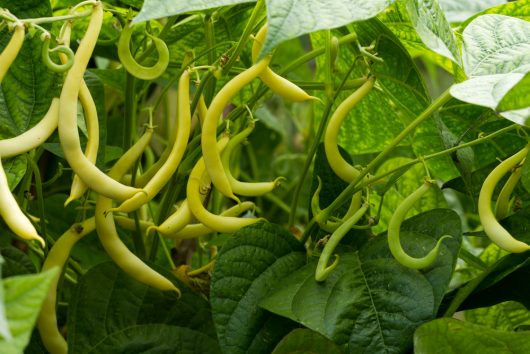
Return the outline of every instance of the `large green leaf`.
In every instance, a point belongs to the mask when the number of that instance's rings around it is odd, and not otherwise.
[[[456,39],[450,25],[446,19],[442,10],[437,1],[423,0],[409,0],[407,3],[407,9],[412,23],[418,34],[427,47],[439,54],[448,58],[461,67],[461,60],[460,53]]]
[[[530,69],[530,22],[507,16],[494,14],[486,14],[475,19],[466,27],[463,33],[463,50],[464,68],[467,74],[471,79],[455,85],[451,89],[451,95],[463,101],[491,108],[496,110],[503,98],[525,75]],[[506,118],[524,126],[530,115],[530,109],[524,100],[522,109],[509,110],[500,114]]]
[[[7,354],[16,354],[21,353],[28,343],[34,326],[42,304],[47,294],[52,281],[59,269],[50,269],[49,271],[37,274],[16,276],[2,280],[4,291],[4,301],[8,323],[13,339],[7,341],[3,339],[0,342],[0,352]]]
[[[4,262],[2,266],[2,277],[4,278],[16,275],[30,274],[36,272],[35,266],[32,262],[28,255],[19,249],[12,246],[8,246],[0,249],[0,253],[4,259]]]
[[[318,283],[314,280],[316,262],[310,263],[293,273],[280,283],[275,284],[275,290],[266,298],[261,301],[260,305],[270,311],[292,319],[315,331],[319,332],[340,345],[347,345],[350,353],[367,352],[374,353],[405,352],[410,346],[414,329],[422,323],[433,318],[449,283],[456,260],[460,241],[460,221],[458,216],[450,210],[438,209],[410,218],[403,223],[401,232],[403,246],[411,255],[418,256],[432,248],[438,238],[445,234],[452,234],[455,238],[444,244],[443,249],[434,265],[422,272],[403,267],[394,260],[388,248],[386,237],[382,235],[371,240],[358,252],[341,254],[338,266],[332,271],[326,282]]]
[[[527,73],[524,78],[519,81],[516,85],[509,90],[500,102],[497,107],[498,110],[502,112],[506,111],[517,110],[529,107],[530,105],[530,73]]]
[[[47,112],[53,97],[58,95],[59,83],[59,76],[52,73],[44,65],[41,60],[41,49],[42,43],[37,35],[32,38],[26,37],[23,45],[18,55],[0,85],[0,138],[9,138],[19,135],[37,123]],[[14,0],[0,0],[0,8],[6,8],[20,18],[30,18],[52,16],[50,2],[34,0],[21,2]],[[22,157],[3,162],[11,189],[16,186],[26,172],[26,160]],[[12,34],[5,28],[0,33],[0,52],[6,46]]]
[[[530,0],[516,0],[518,1],[513,1],[487,9],[469,18],[460,26],[460,30],[464,30],[475,18],[485,14],[499,14],[514,17],[525,20],[530,20]]]
[[[323,0],[319,1],[303,0],[266,0],[268,23],[269,28],[265,42],[262,47],[261,56],[269,52],[280,43],[292,38],[324,29],[330,29],[340,27],[356,21],[361,21],[374,17],[394,2],[396,0],[374,0],[370,1],[358,0],[347,1],[337,0]]]
[[[11,333],[6,315],[6,312],[4,300],[4,291],[3,286],[0,286],[0,340],[4,340],[9,341],[13,338]],[[4,262],[4,258],[0,255],[0,273],[2,273],[3,269]]]
[[[306,329],[295,329],[282,339],[271,354],[319,354],[323,353],[330,354],[341,354],[342,352],[340,348],[334,343],[320,334],[316,332]]]
[[[438,0],[439,4],[443,10],[448,21],[453,22],[462,22],[477,13],[497,5],[504,4],[508,1],[504,0],[476,0],[472,1],[450,0]]]
[[[258,302],[267,295],[272,285],[285,281],[285,277],[305,264],[306,256],[304,248],[289,232],[274,224],[261,223],[246,227],[235,233],[233,237],[223,247],[220,252],[212,276],[211,295],[212,314],[216,327],[220,345],[224,353],[270,353],[280,339],[288,333],[293,327],[291,322],[266,312],[258,307]]]
[[[108,343],[115,340],[122,343],[123,338],[136,333],[134,328],[157,324],[170,326],[185,327],[191,330],[201,333],[215,341],[215,333],[211,319],[208,303],[201,297],[195,294],[185,287],[179,284],[183,296],[177,300],[174,294],[156,290],[134,280],[124,273],[113,262],[105,262],[91,268],[79,281],[70,299],[68,322],[68,336],[69,350],[73,353],[85,353],[92,350],[98,353],[97,346],[102,341]],[[144,336],[133,345],[148,345],[154,340],[149,336]],[[171,279],[171,274],[163,273]],[[160,273],[164,271],[157,269]]]
[[[86,353],[110,354],[115,353],[168,353],[191,354],[216,354],[220,353],[217,343],[214,339],[203,333],[183,327],[173,326],[162,324],[145,324],[141,325],[127,327],[119,331],[111,333],[94,346],[90,351],[86,351]],[[154,311],[162,310],[159,308]]]
[[[529,332],[523,332],[516,333],[490,329],[486,327],[453,319],[445,318],[429,322],[417,329],[414,335],[414,353],[420,354],[443,353],[466,353],[499,354],[528,353],[530,350]]]
[[[189,12],[205,10],[211,9],[223,6],[237,5],[243,3],[254,2],[257,0],[204,0],[182,1],[175,1],[171,2],[158,0],[145,0],[140,12],[133,20],[133,24],[134,24],[150,20],[160,18],[176,15]]]

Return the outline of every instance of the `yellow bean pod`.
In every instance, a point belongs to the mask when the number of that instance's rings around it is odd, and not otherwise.
[[[18,236],[26,240],[38,240],[44,248],[45,242],[41,236],[39,236],[34,226],[22,211],[18,205],[9,188],[7,177],[3,168],[3,166],[0,159],[0,215],[4,220],[8,227]]]
[[[122,200],[127,199],[139,191],[139,189],[123,185],[111,178],[101,171],[92,163],[86,158],[81,149],[77,126],[77,100],[83,78],[83,75],[96,43],[101,28],[103,17],[103,10],[101,2],[97,2],[94,6],[90,21],[85,35],[81,42],[75,55],[74,63],[72,67],[68,72],[61,92],[59,110],[60,117],[58,126],[60,143],[66,159],[76,174],[92,189],[98,193],[113,199]]]
[[[80,223],[75,224],[59,237],[49,252],[42,266],[41,273],[58,266],[60,270],[54,278],[47,295],[43,303],[37,322],[37,327],[42,341],[46,349],[53,354],[66,354],[68,350],[67,342],[61,334],[57,325],[56,307],[57,295],[57,289],[60,277],[67,262],[71,251],[77,242],[90,233],[95,230],[95,218],[92,217]]]
[[[272,91],[290,101],[299,102],[309,100],[317,100],[319,99],[308,94],[302,89],[290,81],[277,74],[271,69],[268,67],[258,75],[265,85],[269,87]],[[255,63],[266,37],[267,31],[267,25],[263,25],[255,37],[252,48],[252,59]]]
[[[220,155],[217,148],[217,128],[219,119],[222,115],[224,108],[239,91],[259,75],[267,66],[271,57],[267,57],[236,76],[226,83],[224,87],[219,91],[212,101],[206,115],[203,125],[203,130],[201,136],[201,144],[204,161],[206,168],[214,186],[225,196],[239,202],[239,200],[233,193],[232,188],[224,170]]]
[[[0,140],[0,155],[3,158],[7,158],[16,156],[34,149],[44,143],[50,136],[56,130],[59,118],[59,98],[53,98],[47,112],[41,120],[34,126],[16,137]]]
[[[527,156],[530,146],[528,145],[512,156],[506,159],[502,162],[488,175],[484,181],[479,195],[478,204],[478,212],[484,231],[491,241],[501,248],[509,252],[515,253],[519,253],[530,250],[530,246],[523,242],[515,239],[497,220],[492,210],[492,199],[495,188],[504,175],[511,171],[515,167]]]
[[[495,205],[495,216],[497,220],[505,218],[508,214],[510,210],[510,197],[512,193],[520,179],[522,175],[522,166],[515,166],[513,170],[500,192]],[[521,165],[524,163],[524,158],[521,162]]]
[[[9,42],[0,55],[0,83],[1,83],[10,66],[16,58],[21,48],[24,41],[25,33],[25,27],[22,22],[18,22],[14,24],[14,31],[12,36]]]

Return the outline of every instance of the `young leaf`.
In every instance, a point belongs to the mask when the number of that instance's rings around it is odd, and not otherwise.
[[[341,254],[338,265],[324,283],[317,283],[314,279],[316,262],[310,263],[294,272],[275,287],[274,291],[260,302],[261,306],[270,311],[292,319],[311,329],[324,335],[340,345],[347,345],[350,353],[367,352],[374,353],[405,352],[410,346],[414,329],[422,323],[433,318],[449,283],[456,260],[460,241],[460,221],[458,215],[449,210],[439,209],[416,216],[405,221],[402,227],[403,244],[409,253],[417,256],[432,248],[438,238],[445,234],[452,234],[455,238],[444,244],[443,249],[434,265],[422,272],[406,268],[398,264],[391,256],[385,236],[381,235],[368,242],[359,252]],[[435,220],[443,220],[447,223],[441,224]]]
[[[528,341],[529,332],[522,332],[516,333],[496,330],[466,322],[448,318],[443,318],[425,324],[418,328],[414,335],[414,353],[422,354],[425,353],[489,353],[501,354],[524,353],[530,352],[530,341]]]
[[[449,22],[462,22],[472,16],[479,12],[487,9],[494,6],[507,3],[507,0],[476,0],[472,1],[450,0],[438,0],[440,7],[444,10],[445,16]]]
[[[52,280],[59,269],[51,269],[43,273],[10,277],[2,281],[4,289],[4,302],[6,311],[6,315],[11,333],[13,337],[10,341],[3,338],[0,341],[0,352],[5,353],[21,353],[28,343],[43,301],[47,294]]]
[[[241,353],[270,353],[278,341],[294,327],[291,322],[266,312],[258,307],[258,303],[269,293],[272,284],[285,281],[285,277],[305,264],[306,256],[304,248],[293,236],[278,225],[263,223],[259,223],[242,229],[234,234],[233,238],[228,240],[219,253],[212,277],[211,290],[211,301],[213,318],[217,331],[220,346],[223,352],[236,354]]]
[[[204,0],[182,1],[172,1],[172,2],[156,0],[145,0],[141,10],[137,16],[133,19],[132,23],[135,24],[150,20],[171,16],[194,11],[198,11],[211,9],[223,6],[237,5],[243,3],[255,2],[257,0]]]
[[[93,267],[80,279],[70,299],[68,322],[68,334],[69,350],[74,353],[101,352],[95,349],[100,342],[117,341],[121,343],[122,339],[137,332],[133,328],[156,324],[170,327],[170,333],[175,328],[185,327],[196,332],[200,332],[215,341],[215,332],[211,320],[208,302],[179,283],[182,295],[178,301],[174,294],[160,291],[149,287],[132,279],[111,262],[106,262]],[[165,270],[156,269],[171,279],[172,275]],[[143,344],[149,343],[149,338],[145,335]]]
[[[374,17],[394,2],[396,0],[374,0],[370,1],[358,0],[347,1],[337,0],[323,0],[319,1],[305,0],[266,0],[267,8],[268,25],[269,27],[266,39],[261,51],[260,56],[261,57],[268,53],[279,44],[289,39],[324,29],[330,29],[340,27],[353,22],[365,20]]]
[[[520,327],[530,325],[530,311],[521,304],[514,301],[508,301],[489,307],[474,309],[465,311],[464,314],[466,320],[475,324],[483,325],[493,329],[497,329],[507,331],[515,331]]]
[[[422,40],[428,48],[441,55],[450,59],[459,66],[462,66],[460,52],[457,43],[456,38],[437,1],[417,0],[409,0],[407,3],[407,8],[411,21]]]

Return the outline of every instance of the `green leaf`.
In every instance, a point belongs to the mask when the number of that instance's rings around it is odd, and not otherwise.
[[[421,272],[403,267],[394,260],[388,248],[386,237],[381,235],[371,240],[358,252],[341,254],[338,265],[325,282],[318,283],[313,279],[317,261],[308,264],[295,272],[276,285],[273,292],[259,303],[263,308],[296,321],[307,327],[324,335],[339,345],[347,345],[350,353],[366,352],[373,353],[404,352],[410,347],[414,329],[422,323],[433,318],[449,283],[456,260],[460,242],[460,219],[453,211],[442,209],[437,209],[406,220],[402,226],[402,242],[406,250],[416,257],[432,248],[438,238],[445,234],[451,234],[455,238],[443,244],[443,249],[436,262],[432,267]]]
[[[102,341],[121,341],[129,332],[136,333],[131,327],[158,324],[183,327],[199,332],[212,339],[216,339],[208,304],[205,300],[181,284],[178,285],[182,292],[182,296],[178,301],[172,293],[162,292],[147,286],[134,280],[124,273],[111,261],[94,266],[80,278],[70,299],[68,322],[68,337],[69,349],[72,353],[101,352],[94,349]],[[156,269],[170,279],[174,277],[165,270]],[[142,345],[148,343],[153,338],[143,337]]]
[[[437,1],[423,0],[409,0],[407,3],[407,9],[413,26],[425,45],[433,51],[451,60],[458,65],[462,66],[459,48],[454,34],[449,23],[448,23],[440,6]]]
[[[17,156],[1,162],[2,163],[8,182],[11,191],[13,191],[20,181],[21,181],[25,174],[27,169],[27,155],[23,155]]]
[[[491,7],[502,4],[504,4],[508,1],[504,0],[475,0],[471,1],[451,0],[438,0],[439,4],[443,10],[445,14],[445,16],[449,22],[462,22],[472,16]]]
[[[145,0],[140,13],[133,19],[132,23],[135,24],[154,19],[177,15],[179,14],[196,11],[207,10],[223,6],[235,5],[245,3],[254,2],[257,0],[204,0],[182,1],[175,1],[171,2],[158,0]]]
[[[172,326],[161,324],[142,324],[144,325],[133,326],[111,333],[94,346],[88,353],[100,353],[104,354],[121,353],[166,353],[199,354],[216,354],[221,353],[218,347],[216,340],[200,332],[183,327]],[[160,308],[154,310],[160,311]]]
[[[30,274],[36,272],[35,266],[30,259],[27,254],[19,249],[12,246],[8,246],[0,249],[0,254],[4,257],[4,262],[2,266],[2,277],[5,278],[16,275]]]
[[[530,73],[527,73],[523,79],[522,79],[505,94],[503,98],[498,105],[496,109],[502,112],[507,111],[516,110],[530,107]]]
[[[335,343],[318,333],[307,329],[295,329],[281,340],[271,354],[319,354],[323,353],[330,354],[341,354],[342,352],[340,348]]]
[[[261,57],[268,53],[279,44],[289,39],[314,32],[324,29],[330,29],[340,27],[353,22],[365,20],[375,16],[394,2],[396,0],[374,0],[370,1],[358,0],[347,1],[335,0],[323,0],[319,1],[303,0],[266,0],[267,7],[268,27],[267,35],[260,54]]]
[[[306,256],[303,246],[291,234],[276,224],[260,223],[242,229],[234,234],[232,238],[224,245],[219,254],[212,276],[211,291],[210,295],[211,299],[212,313],[222,351],[228,353],[270,353],[278,341],[291,330],[293,326],[291,322],[266,312],[258,307],[258,302],[267,295],[272,285],[284,281],[286,276],[305,264]]]
[[[11,333],[6,315],[6,311],[4,301],[4,290],[3,286],[0,286],[0,340],[12,341],[13,337]],[[0,273],[3,271],[4,259],[0,254]],[[0,279],[2,278],[0,275]]]
[[[497,329],[507,331],[515,331],[521,326],[530,325],[530,312],[522,304],[512,301],[504,302],[494,306],[465,311],[464,316],[466,320],[475,324],[483,325],[493,329]]]
[[[499,14],[518,18],[523,20],[530,21],[530,0],[518,0],[516,1],[512,1],[505,4],[496,6],[485,10],[469,18],[460,26],[460,30],[464,30],[475,18],[481,16],[485,14]]]
[[[47,294],[52,281],[59,269],[52,269],[43,273],[10,277],[2,281],[4,289],[4,300],[7,318],[13,339],[8,341],[4,339],[0,340],[0,352],[7,354],[16,354],[21,353],[28,343],[34,326],[42,304]]]
[[[463,33],[463,52],[464,68],[467,75],[471,77],[496,74],[505,74],[516,71],[523,74],[530,69],[530,23],[516,18],[502,15],[487,14],[480,16],[472,21],[465,29]]]
[[[496,110],[505,95],[515,88],[515,94],[522,94],[520,103],[526,106],[526,108],[500,112],[499,114],[508,119],[520,125],[528,125],[527,121],[530,116],[530,108],[527,108],[530,103],[524,100],[526,96],[520,92],[529,90],[523,85],[518,87],[518,83],[526,76],[522,73],[508,73],[506,74],[498,74],[477,76],[458,84],[453,85],[450,90],[451,95],[462,101],[489,108]],[[513,102],[514,98],[512,94],[508,100]]]
[[[528,340],[529,332],[522,332],[516,333],[489,329],[489,328],[453,319],[443,318],[425,324],[416,330],[414,337],[414,353],[420,354],[441,353],[470,353],[493,354],[501,354],[526,353],[530,352],[530,341]]]

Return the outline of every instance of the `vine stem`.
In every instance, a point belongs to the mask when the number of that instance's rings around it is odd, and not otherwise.
[[[93,11],[90,9],[91,10],[87,10],[77,13],[59,16],[47,17],[37,18],[21,19],[19,20],[23,23],[39,24],[50,23],[60,21],[65,21],[80,18],[87,17],[91,15]],[[1,10],[0,12],[0,17],[4,17],[5,18],[2,14]]]
[[[357,184],[361,182],[366,175],[373,170],[391,153],[393,149],[419,125],[422,123],[445,104],[452,98],[448,89],[441,95],[399,134],[393,139],[391,143],[372,160],[360,173],[339,195],[330,205],[322,210],[329,215],[349,199],[354,191]]]

